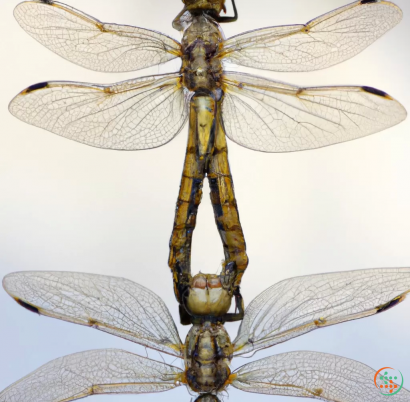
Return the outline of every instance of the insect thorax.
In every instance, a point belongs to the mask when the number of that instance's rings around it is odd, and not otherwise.
[[[191,329],[187,336],[185,346],[185,357],[186,375],[187,381],[192,390],[202,393],[215,392],[223,389],[231,373],[229,368],[229,364],[232,358],[233,348],[230,338],[223,325],[207,322],[200,325],[194,325]]]
[[[223,39],[223,35],[218,24],[210,17],[203,13],[192,17],[192,21],[184,32],[182,42],[182,48],[183,52],[182,61],[183,61],[181,71],[184,77],[184,84],[186,88],[192,91],[196,91],[202,89],[206,89],[209,91],[213,91],[221,87],[222,71],[222,65],[220,59],[215,56],[222,45]]]

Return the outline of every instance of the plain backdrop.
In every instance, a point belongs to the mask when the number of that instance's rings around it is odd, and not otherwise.
[[[1,89],[0,104],[0,276],[19,270],[64,270],[122,276],[146,286],[161,296],[178,323],[177,304],[173,296],[171,275],[167,264],[168,248],[187,137],[187,129],[166,146],[151,151],[123,152],[101,150],[73,142],[20,122],[8,113],[7,106],[12,97],[28,85],[48,80],[68,80],[101,83],[110,83],[138,76],[174,71],[180,67],[178,62],[127,74],[106,74],[90,71],[70,63],[43,47],[22,30],[12,16],[17,0],[2,0],[0,4]],[[269,286],[283,279],[300,275],[365,268],[410,266],[409,232],[410,228],[410,119],[398,126],[367,138],[318,150],[288,154],[265,154],[252,151],[229,142],[230,159],[241,218],[247,242],[250,264],[243,281],[242,292],[247,303]],[[0,390],[46,362],[67,354],[95,348],[121,348],[145,355],[146,351],[137,345],[95,330],[35,315],[20,307],[0,288]],[[253,359],[292,350],[311,350],[331,353],[358,360],[376,369],[388,366],[401,370],[410,389],[410,351],[408,344],[410,325],[410,305],[408,301],[384,314],[316,331],[259,353]],[[365,85],[377,87],[389,93],[410,109],[410,2],[397,0],[405,13],[402,23],[355,58],[323,71],[293,74],[258,72],[264,76],[300,85]],[[159,30],[180,40],[179,32],[172,30],[171,22],[182,8],[181,0],[70,0],[71,5],[103,21],[134,25]],[[301,23],[347,3],[343,0],[237,0],[240,17],[238,22],[223,26],[227,37],[248,30],[266,26]],[[195,272],[216,273],[220,267],[223,255],[206,186],[194,237],[192,265]],[[166,393],[138,396],[92,396],[89,401],[187,401],[191,398],[184,387]],[[226,397],[235,402],[281,400],[276,397],[249,394],[230,388]],[[238,358],[232,364],[236,368],[250,360]],[[237,326],[229,323],[227,327],[234,338]],[[183,340],[189,328],[178,325]],[[151,358],[161,359],[157,352],[148,352]]]

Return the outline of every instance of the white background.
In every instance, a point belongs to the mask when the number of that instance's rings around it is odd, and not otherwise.
[[[174,71],[180,66],[176,62],[130,74],[106,74],[89,71],[68,62],[41,46],[19,27],[12,14],[17,1],[3,0],[0,4],[0,45],[2,82],[0,96],[0,275],[19,270],[65,270],[121,276],[134,280],[161,295],[178,323],[177,304],[173,296],[171,275],[167,266],[168,248],[187,137],[186,129],[168,145],[151,151],[123,152],[101,150],[70,141],[18,121],[8,113],[7,105],[14,95],[31,84],[48,80],[68,80],[101,83],[109,83],[143,75]],[[367,138],[314,151],[286,154],[265,154],[252,151],[229,142],[230,160],[250,262],[241,287],[246,303],[267,287],[283,279],[299,275],[364,268],[410,266],[410,190],[410,119],[399,126]],[[139,346],[92,329],[37,316],[20,307],[0,289],[0,390],[53,358],[88,349],[113,347],[146,354]],[[387,365],[401,370],[410,389],[410,351],[408,344],[410,325],[410,304],[408,300],[385,314],[316,331],[257,354],[256,358],[292,350],[311,350],[331,353],[358,360],[378,369]],[[410,2],[397,0],[406,15],[400,25],[354,59],[324,71],[293,74],[259,74],[300,85],[368,85],[387,91],[410,109],[410,53]],[[158,30],[179,39],[179,33],[172,29],[171,22],[183,6],[179,0],[70,0],[71,5],[104,21],[128,24]],[[345,4],[345,0],[238,0],[239,22],[223,26],[227,37],[258,27],[306,22],[319,15]],[[206,187],[193,242],[193,269],[213,273],[219,269],[223,256]],[[167,393],[139,396],[99,396],[88,399],[108,402],[140,400],[147,401],[190,400],[186,388],[181,388]],[[281,400],[277,397],[248,394],[229,388],[229,398],[234,401]],[[178,325],[183,340],[188,328]],[[250,360],[238,359],[232,365],[236,367]],[[227,325],[233,337],[237,326]],[[151,357],[159,359],[158,353],[150,352]]]

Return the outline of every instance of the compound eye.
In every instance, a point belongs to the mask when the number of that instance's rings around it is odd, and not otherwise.
[[[205,289],[207,286],[207,280],[205,276],[200,274],[194,277],[192,283],[192,288],[194,288]]]
[[[212,289],[217,288],[221,288],[222,286],[222,285],[221,281],[219,277],[216,277],[212,278],[208,278],[208,287]]]

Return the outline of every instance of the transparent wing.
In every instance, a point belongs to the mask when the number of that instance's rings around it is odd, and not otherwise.
[[[47,316],[95,328],[100,330],[175,356],[182,357],[182,346],[177,329],[168,309],[160,297],[144,287],[127,279],[91,274],[68,272],[43,272],[29,271],[9,274],[3,280],[3,286],[7,293],[21,305],[31,311]]]
[[[263,394],[302,397],[317,399],[325,401],[362,402],[383,402],[387,399],[397,402],[410,402],[410,392],[403,388],[398,393],[387,398],[376,388],[374,381],[376,371],[364,364],[353,360],[329,354],[303,351],[298,351],[277,355],[247,364],[238,369],[234,375],[233,386],[244,391]],[[397,384],[396,392],[401,384]]]
[[[313,20],[304,25],[297,25],[270,27],[247,32],[228,39],[224,44],[220,57],[231,63],[251,67],[276,71],[286,71],[295,72],[319,70],[337,64],[354,56],[362,51],[389,30],[399,23],[402,18],[402,11],[393,3],[381,0],[356,1]]]
[[[403,301],[410,290],[410,268],[392,268],[388,269],[373,269],[331,273],[298,277],[285,280],[274,285],[263,292],[254,299],[246,309],[245,315],[234,343],[235,355],[239,355],[269,347],[301,335],[316,329],[352,320],[367,317],[385,311]]]
[[[180,85],[180,75],[175,73],[163,75],[144,77],[109,85],[99,85],[71,82],[45,82],[28,87],[13,99],[9,106],[10,112],[22,121],[47,130],[59,135],[95,147],[122,150],[138,150],[154,148],[165,144],[174,138],[185,124],[187,115],[184,92]]]
[[[171,38],[158,32],[130,26],[103,23],[71,7],[58,2],[38,0],[23,2],[15,8],[14,15],[18,22],[24,30],[44,46],[66,59],[81,66],[94,70],[104,72],[123,72],[136,70],[166,62],[181,55],[180,44]]]
[[[135,394],[167,391],[178,386],[182,371],[178,368],[146,358],[118,349],[103,349],[101,350],[93,350],[61,357],[46,364],[10,386],[0,393],[0,402],[65,402],[82,398],[92,395],[113,393],[122,394]]]
[[[246,74],[227,72],[224,76],[225,97],[222,107],[223,120],[227,136],[233,141],[247,148],[265,152],[290,152],[318,148],[363,137],[396,125],[405,119],[407,114],[403,106],[383,91],[368,87],[323,87],[301,88]]]

